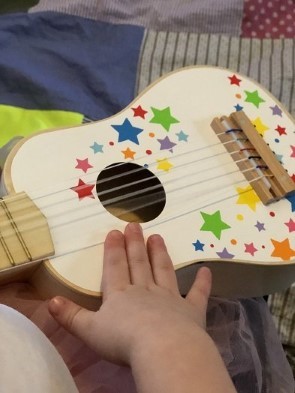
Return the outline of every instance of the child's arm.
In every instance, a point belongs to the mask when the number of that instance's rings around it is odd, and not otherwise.
[[[139,224],[128,224],[124,234],[118,231],[111,231],[105,240],[104,267],[102,284],[103,294],[103,304],[98,312],[88,311],[63,298],[57,297],[50,302],[49,309],[56,320],[68,330],[80,338],[107,360],[131,366],[139,393],[198,393],[234,393],[235,390],[217,349],[205,329],[207,303],[211,287],[211,272],[206,268],[201,268],[190,291],[185,300],[180,296],[172,263],[162,239],[159,235],[154,235],[149,238],[146,247]]]

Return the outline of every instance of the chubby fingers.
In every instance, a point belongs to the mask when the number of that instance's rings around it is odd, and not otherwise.
[[[143,235],[142,230],[140,225],[136,223],[129,223],[126,227],[124,232],[125,238],[126,251],[129,268],[131,283],[134,284],[148,287],[149,286],[154,283],[154,280],[150,263],[148,254],[146,248]]]
[[[195,280],[186,297],[187,301],[195,306],[198,306],[202,314],[203,319],[205,320],[209,296],[210,296],[212,284],[212,275],[210,269],[206,267],[201,267],[198,271]]]
[[[103,270],[101,287],[103,294],[104,300],[110,292],[125,289],[127,285],[131,284],[130,279],[129,270],[125,246],[125,241],[123,233],[114,229],[113,231],[109,232],[105,240],[104,247]]]
[[[167,251],[165,243],[163,239],[160,235],[156,234],[149,237],[147,243],[147,249],[155,283],[163,288],[167,289],[171,292],[179,295],[179,291],[175,272],[172,261]]]

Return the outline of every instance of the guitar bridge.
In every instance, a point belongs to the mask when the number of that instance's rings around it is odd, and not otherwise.
[[[259,134],[249,119],[242,110],[233,113],[228,117],[214,118],[211,124],[212,129],[214,130],[219,139],[226,148],[247,180],[252,186],[262,203],[266,205],[283,198],[287,196],[295,191],[295,184],[264,140]]]

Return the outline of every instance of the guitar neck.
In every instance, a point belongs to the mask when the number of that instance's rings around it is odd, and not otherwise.
[[[0,270],[6,269],[15,266],[34,261],[43,259],[46,257],[54,254],[54,249],[46,218],[30,198],[24,193],[20,193],[8,196],[0,200]]]

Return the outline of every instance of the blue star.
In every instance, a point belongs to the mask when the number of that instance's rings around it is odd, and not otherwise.
[[[195,251],[204,251],[203,248],[205,244],[201,243],[198,239],[195,243],[192,243],[195,248]]]
[[[92,150],[93,148],[94,154],[99,153],[97,152],[103,153],[103,145],[99,145],[97,142],[93,142],[95,143],[91,146],[90,147]]]
[[[294,212],[295,210],[295,192],[294,192],[289,196],[285,198],[291,203],[291,211]]]
[[[238,104],[234,106],[236,110],[236,111],[240,111],[244,108]]]
[[[124,124],[118,125],[112,125],[112,126],[119,134],[118,142],[129,140],[134,143],[139,144],[138,140],[137,135],[143,131],[144,130],[133,126],[127,118],[126,118],[123,123]]]
[[[183,141],[187,142],[189,140],[187,140],[189,135],[184,133],[185,132],[181,131],[178,133],[175,134],[178,136],[178,141]]]

